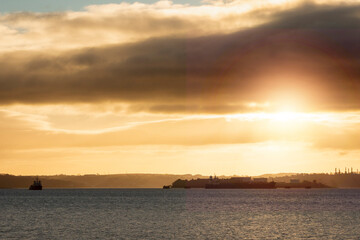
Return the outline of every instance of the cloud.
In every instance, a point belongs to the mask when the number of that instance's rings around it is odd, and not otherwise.
[[[96,147],[138,145],[181,145],[192,146],[225,144],[251,144],[271,141],[282,142],[305,143],[317,150],[335,149],[343,151],[359,149],[359,127],[360,117],[359,113],[351,113],[313,114],[299,113],[284,119],[283,113],[254,113],[227,115],[220,115],[162,116],[157,114],[141,116],[136,114],[132,115],[125,113],[116,114],[92,113],[83,108],[52,108],[51,112],[45,110],[52,106],[42,107],[17,106],[0,112],[0,117],[2,138],[0,142],[0,150],[32,149],[36,148],[68,148],[85,147],[89,148]]]
[[[0,51],[49,49],[54,50],[73,49],[85,47],[94,47],[107,44],[116,44],[134,42],[154,37],[175,36],[200,36],[206,34],[233,32],[241,28],[257,25],[267,20],[264,16],[260,19],[257,15],[253,16],[247,12],[265,6],[250,6],[239,3],[235,6],[217,5],[207,5],[195,6],[175,4],[169,1],[160,1],[153,4],[133,3],[94,5],[89,6],[80,12],[66,12],[44,13],[22,12],[0,15],[0,32],[2,36],[0,43]]]
[[[309,3],[281,11],[271,11],[268,22],[232,33],[222,33],[193,37],[173,36],[170,30],[177,27],[167,17],[160,20],[165,34],[158,37],[130,43],[62,51],[17,51],[5,53],[0,59],[0,103],[4,105],[14,103],[36,104],[59,103],[82,103],[115,102],[129,104],[128,111],[184,113],[228,113],[254,111],[248,103],[262,104],[268,102],[270,107],[278,107],[287,102],[291,102],[306,111],[335,110],[347,110],[360,109],[360,99],[359,90],[360,62],[359,5],[333,5]],[[22,14],[18,15],[5,15],[6,21],[19,22],[27,19],[30,25],[35,18],[55,19],[63,18],[67,14],[42,14]],[[69,27],[78,27],[77,32],[93,24],[84,22],[80,23],[69,22]],[[55,28],[46,28],[49,35],[57,30]],[[181,13],[177,18],[188,21]],[[96,11],[89,7],[90,13],[95,14]],[[141,31],[134,26],[135,32]],[[79,21],[81,15],[74,20]]]

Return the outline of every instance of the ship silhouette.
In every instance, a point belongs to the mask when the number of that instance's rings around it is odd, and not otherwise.
[[[42,190],[42,186],[41,182],[37,176],[33,183],[29,188],[29,190]]]
[[[238,188],[259,189],[272,189],[276,188],[276,183],[272,181],[269,183],[267,178],[261,178],[241,177],[234,177],[227,179],[221,179],[215,176],[213,178],[211,175],[209,179],[199,179],[193,180],[187,181],[189,180],[183,180],[179,179],[174,182],[171,187],[174,188],[196,188],[217,189]]]

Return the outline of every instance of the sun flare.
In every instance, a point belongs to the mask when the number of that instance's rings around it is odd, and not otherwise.
[[[301,114],[297,112],[287,111],[282,111],[284,112],[280,112],[272,113],[270,116],[271,119],[277,121],[286,122],[298,119],[300,118]]]

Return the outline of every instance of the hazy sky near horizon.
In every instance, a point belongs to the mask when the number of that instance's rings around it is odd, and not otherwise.
[[[353,1],[250,0],[218,1],[128,1],[17,1],[0,1],[0,144],[0,173],[23,174],[150,173],[234,174],[245,175],[285,172],[328,172],[340,167],[360,167],[360,3]]]

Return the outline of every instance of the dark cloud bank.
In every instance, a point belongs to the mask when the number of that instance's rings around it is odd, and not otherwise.
[[[243,30],[232,34],[207,36],[198,38],[158,38],[132,44],[69,51],[61,54],[25,52],[7,53],[0,58],[0,104],[21,103],[66,103],[111,101],[131,103],[131,111],[174,112],[238,112],[244,110],[243,103],[254,102],[276,101],[282,97],[299,97],[313,110],[351,110],[360,109],[360,5],[353,6],[347,5],[338,6],[307,4],[292,10],[275,14],[272,21],[259,27]]]

